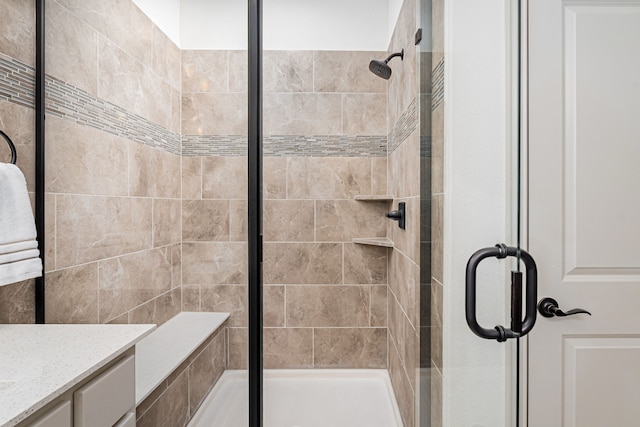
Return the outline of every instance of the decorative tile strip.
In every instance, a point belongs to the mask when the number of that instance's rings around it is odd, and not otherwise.
[[[35,105],[35,72],[33,68],[5,55],[0,55],[0,99],[33,109]]]
[[[46,98],[45,102],[46,112],[56,117],[70,119],[81,125],[89,126],[97,129],[176,154],[181,154],[181,139],[179,134],[171,132],[165,128],[119,106],[94,96],[81,89],[50,76],[46,76],[45,87]],[[0,98],[31,108],[35,106],[35,69],[5,55],[0,55]]]
[[[436,110],[444,100],[444,71],[445,69],[444,56],[433,71],[432,98],[432,111]]]
[[[273,135],[264,137],[263,151],[265,156],[274,157],[386,157],[387,151],[387,138],[381,135],[367,136],[319,135],[314,136],[294,135]],[[182,155],[187,156],[242,156],[247,154],[247,136],[184,135],[182,140],[183,146]]]
[[[418,101],[414,98],[407,109],[402,114],[395,124],[388,137],[388,152],[391,153],[401,145],[417,128],[419,121]]]

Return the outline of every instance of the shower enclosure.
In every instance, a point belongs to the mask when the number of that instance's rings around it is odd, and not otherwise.
[[[38,121],[46,136],[46,173],[42,182],[46,280],[38,297],[37,316],[48,323],[163,323],[181,311],[218,311],[231,313],[224,332],[224,365],[239,395],[243,422],[256,427],[277,411],[296,412],[273,403],[274,383],[285,384],[293,398],[315,393],[319,401],[336,394],[363,421],[368,408],[388,410],[381,425],[441,426],[443,406],[443,286],[445,73],[442,0],[292,2],[284,0],[217,1],[183,0],[170,6],[151,1],[103,1],[45,0],[46,123]],[[504,367],[514,343],[487,348],[472,376],[500,395],[510,380]],[[179,419],[186,421],[196,414],[201,401],[191,392],[174,396]],[[504,325],[507,311],[499,298],[497,314],[479,313]],[[378,396],[360,400],[358,384],[382,390]],[[505,413],[511,399],[505,397],[486,411]],[[490,291],[504,299],[504,283],[497,283]],[[314,378],[311,389],[303,388],[300,379]],[[143,426],[149,419],[141,409],[137,421]],[[364,9],[370,11],[368,20],[359,19]]]

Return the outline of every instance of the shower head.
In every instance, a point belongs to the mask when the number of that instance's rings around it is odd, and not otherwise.
[[[390,79],[392,72],[392,70],[388,63],[392,58],[399,56],[403,61],[404,53],[404,48],[401,52],[397,52],[392,54],[383,61],[379,60],[372,60],[369,65],[369,70],[376,75],[386,80]]]

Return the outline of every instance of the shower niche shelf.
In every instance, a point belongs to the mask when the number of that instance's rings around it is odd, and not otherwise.
[[[358,201],[384,201],[391,202],[395,199],[393,195],[356,195],[355,194],[354,199]]]
[[[388,238],[384,237],[377,237],[375,238],[352,238],[352,242],[356,244],[383,247],[394,248],[394,242]]]

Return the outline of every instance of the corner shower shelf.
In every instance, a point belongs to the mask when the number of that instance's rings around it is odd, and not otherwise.
[[[388,238],[384,237],[378,237],[376,238],[353,238],[352,241],[353,243],[358,244],[373,246],[385,247],[394,248],[394,242]]]
[[[354,199],[360,201],[393,201],[395,196],[391,195],[356,195],[355,194]]]

